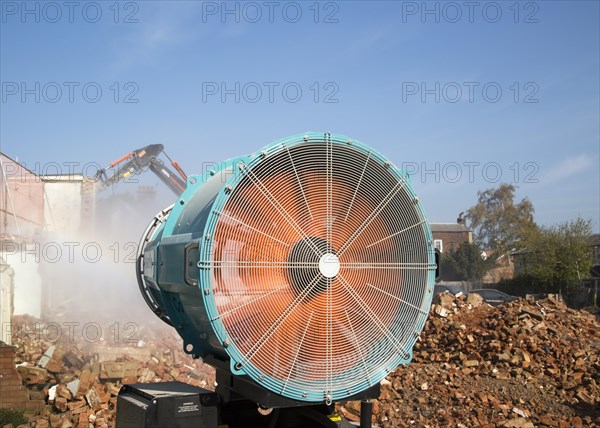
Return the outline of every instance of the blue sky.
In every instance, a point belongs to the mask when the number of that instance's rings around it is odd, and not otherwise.
[[[415,170],[414,185],[432,222],[454,222],[459,212],[476,203],[477,192],[507,182],[518,185],[517,199],[528,197],[534,204],[538,224],[551,224],[580,216],[592,219],[596,233],[600,228],[600,29],[600,10],[598,1],[482,2],[412,2],[374,1],[306,2],[200,2],[196,1],[82,2],[70,9],[61,2],[14,2],[1,0],[0,67],[2,86],[0,137],[2,151],[39,171],[56,162],[68,173],[68,163],[105,165],[129,151],[153,143],[162,143],[171,157],[178,160],[188,173],[201,172],[203,164],[254,151],[275,140],[304,131],[328,131],[348,135],[378,149],[398,165]],[[158,184],[156,177],[144,176],[142,183]],[[222,87],[231,91],[222,99]],[[166,204],[171,196],[161,191]]]

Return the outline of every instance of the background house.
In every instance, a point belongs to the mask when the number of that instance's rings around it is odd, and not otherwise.
[[[466,243],[471,244],[473,240],[471,231],[462,223],[431,223],[431,229],[435,247],[442,252],[458,248],[461,244]]]

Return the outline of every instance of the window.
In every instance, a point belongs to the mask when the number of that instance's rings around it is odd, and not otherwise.
[[[441,254],[443,251],[443,241],[440,239],[435,239],[434,242],[434,247],[440,251]]]
[[[492,298],[491,297],[490,293],[486,290],[482,290],[477,293],[480,294],[484,300],[488,299]]]

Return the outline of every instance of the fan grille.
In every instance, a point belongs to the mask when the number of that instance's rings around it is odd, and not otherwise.
[[[279,395],[311,401],[338,399],[358,392],[378,382],[399,363],[410,360],[411,350],[427,314],[424,304],[430,301],[430,277],[434,268],[430,232],[418,201],[412,192],[407,178],[369,149],[326,139],[292,144],[282,143],[276,150],[248,165],[239,164],[239,177],[218,215],[212,242],[211,257],[203,263],[210,268],[212,287],[211,298],[222,329],[216,332],[240,368]]]

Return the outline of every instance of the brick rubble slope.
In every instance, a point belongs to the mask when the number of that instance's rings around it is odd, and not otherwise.
[[[396,370],[383,381],[381,396],[374,404],[374,423],[382,427],[557,427],[600,426],[600,323],[591,313],[569,309],[554,298],[532,303],[520,300],[494,308],[482,303],[475,295],[456,297],[446,293],[437,297],[421,337],[415,348],[413,362]],[[124,355],[132,348],[113,343],[108,345],[118,356],[109,361],[101,361],[88,344],[44,340],[43,336],[33,334],[39,321],[29,317],[19,317],[14,322],[21,327],[14,335],[20,374],[28,389],[30,404],[37,404],[38,411],[31,417],[31,427],[114,427],[116,396],[121,385],[125,383],[177,380],[210,389],[214,381],[214,370],[182,353],[180,338],[163,329],[142,334],[147,357]],[[350,420],[358,420],[359,402],[339,404],[339,411]],[[43,357],[53,346],[55,350],[45,362]],[[48,394],[54,385],[55,398],[51,400]]]
[[[483,303],[478,295],[457,297],[446,293],[436,297],[420,340],[415,347],[413,362],[406,366],[400,367],[383,381],[380,399],[374,403],[374,423],[383,427],[564,427],[600,427],[600,322],[589,312],[570,309],[552,297],[535,303],[521,299],[495,308]],[[346,403],[339,409],[348,419],[357,420],[359,403]]]
[[[99,341],[72,340],[83,336],[81,331],[65,331],[55,335],[57,322],[46,323],[29,316],[16,316],[13,320],[13,344],[16,348],[16,358],[17,370],[29,392],[29,401],[17,407],[27,407],[31,427],[44,428],[49,427],[76,428],[102,427],[107,428],[115,426],[116,399],[121,386],[128,383],[179,381],[212,390],[214,383],[214,369],[184,353],[181,340],[173,330],[163,325],[138,331],[132,344],[125,336],[115,340],[114,325],[103,326],[101,330],[107,333],[107,337]]]

